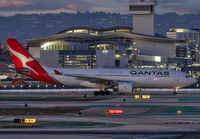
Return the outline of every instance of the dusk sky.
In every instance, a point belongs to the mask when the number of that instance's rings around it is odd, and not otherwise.
[[[106,12],[117,13],[127,14],[128,12],[128,4],[129,0],[98,0],[100,1],[92,0],[0,0],[0,15],[2,16],[6,16],[13,15],[19,13],[27,14],[36,13],[53,13],[66,12],[75,13],[78,11],[84,12],[87,11],[91,12],[100,11]],[[200,6],[200,0],[158,0],[158,5],[156,8],[156,13],[161,14],[167,12],[176,12],[180,14],[189,13],[199,13],[200,11],[199,4]]]

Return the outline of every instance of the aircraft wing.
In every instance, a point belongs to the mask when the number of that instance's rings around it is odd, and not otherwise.
[[[75,77],[79,80],[90,81],[88,82],[95,83],[113,83],[117,81],[106,79],[97,78],[93,77],[88,77],[80,76],[66,75],[68,76]]]
[[[110,84],[120,82],[131,82],[129,81],[119,80],[105,79],[101,78],[89,77],[84,76],[70,75],[66,75],[61,73],[56,70],[54,70],[54,71],[56,75],[65,76],[76,77],[78,81],[79,80],[88,81],[92,83],[105,83]]]

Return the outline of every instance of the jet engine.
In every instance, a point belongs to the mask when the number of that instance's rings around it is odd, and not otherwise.
[[[119,83],[118,87],[118,91],[121,93],[133,93],[134,89],[133,83]]]

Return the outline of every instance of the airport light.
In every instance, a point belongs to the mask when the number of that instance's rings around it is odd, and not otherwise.
[[[135,99],[150,99],[150,95],[135,95]]]
[[[177,111],[177,114],[182,114],[182,111]]]
[[[36,119],[24,119],[25,123],[36,123]]]
[[[14,119],[14,123],[36,123],[36,119]]]
[[[125,112],[122,110],[104,110],[104,113],[109,114],[123,114]]]
[[[89,124],[92,124],[94,122],[92,121],[88,121]]]
[[[123,110],[109,110],[109,114],[123,114]]]

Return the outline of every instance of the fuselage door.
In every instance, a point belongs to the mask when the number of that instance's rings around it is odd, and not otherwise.
[[[87,72],[87,77],[90,77],[91,75],[91,73],[89,72]]]

